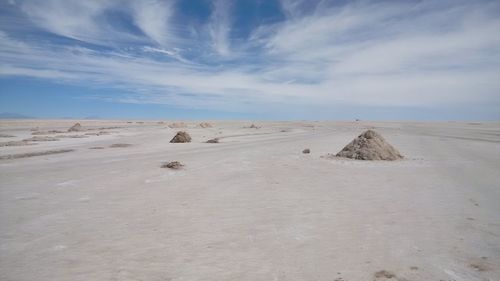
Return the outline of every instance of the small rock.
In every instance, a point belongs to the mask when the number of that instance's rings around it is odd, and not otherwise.
[[[173,162],[166,163],[161,166],[162,168],[177,169],[181,169],[184,165],[181,163],[177,161],[173,161]]]
[[[205,142],[207,143],[219,143],[219,138],[212,138],[214,139],[210,139]]]

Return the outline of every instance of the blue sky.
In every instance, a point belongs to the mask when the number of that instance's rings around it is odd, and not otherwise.
[[[323,119],[500,120],[500,1],[435,1],[217,0],[138,1],[128,0],[43,0],[8,0],[0,2],[0,112],[14,112],[42,118],[99,116],[103,118],[194,119]]]

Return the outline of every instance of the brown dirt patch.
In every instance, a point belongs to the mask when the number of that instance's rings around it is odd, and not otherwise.
[[[55,130],[49,130],[47,131],[36,131],[32,132],[32,135],[41,135],[56,134],[65,133],[65,131]]]
[[[0,147],[20,146],[34,145],[37,143],[31,143],[27,141],[21,140],[23,141],[16,141],[0,142]]]
[[[59,139],[54,137],[44,136],[35,136],[27,139],[22,140],[24,141],[39,142],[52,141],[59,141]]]
[[[110,145],[111,148],[123,148],[132,146],[132,144],[124,143],[118,143]]]

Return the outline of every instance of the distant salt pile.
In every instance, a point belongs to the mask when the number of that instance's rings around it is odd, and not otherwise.
[[[361,160],[396,160],[401,159],[404,157],[380,135],[376,132],[372,130],[367,130],[352,141],[339,152],[336,156]]]
[[[209,123],[207,122],[203,122],[199,124],[199,127],[204,128],[209,128],[213,126]]]
[[[171,143],[184,143],[191,142],[191,138],[189,134],[188,133],[183,131],[179,131],[172,139],[170,142]]]
[[[183,122],[175,122],[177,123],[173,123],[169,125],[168,126],[168,127],[173,128],[187,128],[187,125]]]
[[[83,131],[83,128],[80,123],[78,123],[74,124],[70,129],[69,127],[68,132],[76,132]]]
[[[260,127],[261,126],[257,126],[254,124],[250,124],[252,125],[248,127],[250,128],[259,129]]]

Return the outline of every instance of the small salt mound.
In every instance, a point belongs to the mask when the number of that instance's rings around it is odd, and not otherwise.
[[[70,129],[69,127],[68,132],[72,132],[83,131],[83,128],[80,123],[78,123],[74,124]]]
[[[203,122],[199,124],[199,127],[204,128],[209,128],[213,126],[209,123],[207,122]]]
[[[168,126],[168,127],[173,128],[187,128],[187,125],[183,122],[175,122],[177,123],[173,123],[169,125]]]
[[[372,130],[367,130],[352,141],[339,152],[336,156],[361,160],[396,160],[404,158],[393,146],[386,142],[384,138],[376,132]]]
[[[179,131],[172,139],[170,142],[171,143],[184,143],[191,142],[191,138],[189,134],[188,133],[183,131]]]
[[[249,128],[258,129],[261,127],[259,126],[254,125],[256,124],[251,124],[251,126],[249,126]]]

